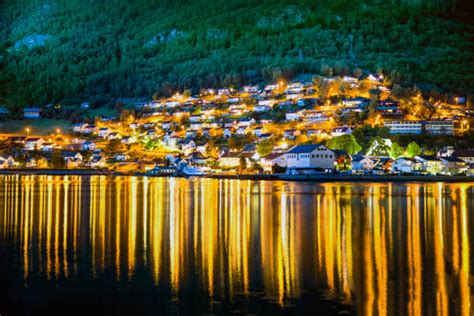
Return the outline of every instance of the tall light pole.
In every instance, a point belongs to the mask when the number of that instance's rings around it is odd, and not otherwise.
[[[29,137],[30,132],[30,128],[28,127],[25,129],[27,133],[27,137]]]

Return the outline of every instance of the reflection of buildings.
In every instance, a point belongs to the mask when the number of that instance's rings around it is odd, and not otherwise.
[[[322,290],[325,296],[350,303],[355,300],[359,314],[391,314],[450,313],[468,315],[471,311],[472,264],[470,260],[473,226],[472,216],[468,211],[473,206],[472,188],[467,185],[415,184],[404,185],[378,184],[352,186],[348,184],[326,184],[318,185],[202,179],[198,180],[122,177],[104,177],[0,176],[0,240],[17,244],[21,252],[22,272],[25,280],[37,275],[50,279],[77,278],[79,274],[99,279],[112,273],[119,282],[134,282],[138,277],[157,286],[168,287],[174,295],[196,283],[211,299],[232,301],[259,292],[283,305],[297,297],[304,291]]]

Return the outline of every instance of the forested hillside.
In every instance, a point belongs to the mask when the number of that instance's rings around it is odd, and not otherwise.
[[[470,9],[455,1],[381,1],[347,0],[328,1],[254,0],[151,0],[139,1],[117,0],[7,0],[0,3],[0,103],[13,107],[25,105],[42,105],[53,102],[77,103],[99,95],[106,99],[173,93],[178,89],[238,85],[249,82],[268,81],[283,77],[289,78],[299,73],[320,73],[328,75],[359,74],[364,71],[383,72],[391,82],[418,86],[423,89],[466,94],[472,94],[474,89],[474,27],[469,21]]]

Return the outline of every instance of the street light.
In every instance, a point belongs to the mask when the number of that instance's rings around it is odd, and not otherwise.
[[[58,128],[57,127],[56,132],[58,135],[61,133],[61,130]]]
[[[26,130],[27,134],[28,138],[31,130],[28,126],[25,130]]]
[[[468,122],[466,119],[462,121],[462,125],[461,128],[463,131],[467,131],[469,128]]]

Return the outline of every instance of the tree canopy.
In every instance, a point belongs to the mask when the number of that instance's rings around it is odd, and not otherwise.
[[[358,143],[354,136],[352,135],[342,135],[340,136],[334,137],[328,140],[327,139],[326,146],[330,149],[339,149],[344,150],[350,155],[356,154],[360,152],[362,148]]]

